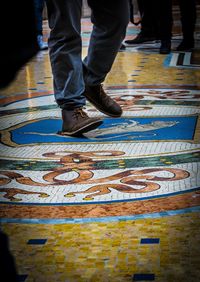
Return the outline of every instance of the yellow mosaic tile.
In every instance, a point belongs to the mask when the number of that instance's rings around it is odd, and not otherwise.
[[[59,281],[57,282],[71,281],[75,282],[90,281],[132,281],[132,276],[136,273],[155,273],[155,281],[163,282],[168,281],[188,281],[189,270],[192,273],[193,281],[197,282],[199,277],[200,252],[197,247],[200,242],[200,238],[198,230],[199,222],[199,213],[186,214],[154,219],[146,219],[133,221],[129,221],[97,223],[48,225],[32,224],[2,224],[3,229],[10,238],[10,247],[13,254],[16,259],[18,270],[20,274],[28,273],[28,279],[25,281],[44,281],[48,278],[50,282]],[[34,238],[44,238],[48,241],[43,245],[27,245],[27,241]],[[160,244],[140,244],[141,238],[160,238]]]

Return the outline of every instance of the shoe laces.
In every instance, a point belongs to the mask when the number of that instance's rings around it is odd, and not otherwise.
[[[81,117],[82,118],[87,117],[87,113],[83,111],[83,108],[77,108],[74,110],[74,114],[75,118],[79,119],[77,118]]]

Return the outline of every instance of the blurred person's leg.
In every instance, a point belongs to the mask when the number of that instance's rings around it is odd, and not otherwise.
[[[179,46],[177,47],[177,51],[186,51],[191,49],[194,48],[194,35],[196,19],[196,1],[194,0],[179,0],[179,3],[181,15],[181,21],[182,27],[183,39]]]
[[[141,17],[141,29],[139,33],[138,33],[136,37],[130,40],[126,40],[125,43],[128,44],[138,44],[152,41],[156,40],[156,36],[155,29],[156,31],[155,25],[155,21],[158,19],[154,17],[154,12],[153,10],[154,8],[152,4],[152,1],[140,0],[138,0],[138,6],[140,11]]]
[[[143,11],[142,24],[142,28],[141,30],[144,35],[144,36],[149,37],[155,38],[156,36],[156,32],[155,34],[156,28],[157,17],[153,16],[155,15],[155,8],[153,4],[152,6],[152,1],[141,0],[143,1]]]
[[[43,12],[45,4],[45,0],[34,0],[35,12],[36,24],[37,32],[37,36],[38,44],[40,48],[40,50],[46,50],[48,48],[48,44],[47,43],[43,41]]]
[[[172,15],[172,0],[165,0],[159,1],[161,0],[155,0],[155,5],[157,8],[158,21],[159,27],[158,26],[159,33],[159,37],[161,41],[160,52],[160,54],[167,54],[171,52],[171,47],[172,27],[173,22]]]
[[[34,5],[33,0],[22,0],[18,1],[12,1],[12,9],[10,1],[3,1],[0,12],[1,39],[2,39],[1,49],[0,56],[0,70],[1,74],[0,81],[0,88],[5,87],[11,82],[12,82],[20,68],[36,54],[39,50],[37,40],[37,35],[36,31],[35,18]],[[9,15],[9,24],[4,29],[5,23],[5,15]]]
[[[43,0],[34,0],[35,11],[36,23],[37,33],[42,35],[43,33],[43,12],[45,1]]]
[[[7,235],[0,230],[0,260],[1,272],[0,270],[1,278],[5,281],[15,282],[19,281],[18,278],[16,265],[15,260],[13,256],[10,251],[9,243],[9,239]]]

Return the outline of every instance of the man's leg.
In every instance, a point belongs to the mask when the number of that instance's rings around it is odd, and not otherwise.
[[[84,84],[82,70],[81,47],[81,37],[80,33],[81,27],[80,23],[81,17],[82,0],[46,0],[48,12],[48,16],[50,31],[49,43],[50,53],[50,58],[53,74],[55,98],[58,104],[63,108],[79,107],[85,105],[85,99],[82,94],[84,90]]]
[[[177,51],[186,51],[192,49],[194,46],[194,35],[196,19],[196,1],[194,0],[186,1],[188,0],[179,0],[179,3],[181,15],[181,21],[182,25],[183,39],[179,46],[177,47]]]
[[[92,16],[91,18],[94,25],[88,50],[88,54],[83,63],[84,67],[84,77],[86,88],[85,95],[87,99],[101,111],[110,116],[116,117],[121,115],[122,111],[119,105],[107,96],[100,85],[104,80],[107,74],[110,70],[126,33],[126,29],[129,21],[129,4],[128,0],[88,0],[88,3],[92,10]]]
[[[159,30],[159,35],[161,42],[160,51],[159,49],[160,54],[167,54],[171,52],[171,46],[172,26],[173,22],[172,15],[172,0],[165,0],[159,1],[161,0],[155,0],[154,3],[155,10],[157,7],[157,11],[159,11],[157,14],[158,18]]]
[[[43,11],[45,3],[44,0],[34,0],[35,14],[36,22],[37,34],[37,38],[38,44],[40,48],[40,50],[44,50],[48,49],[48,45],[47,43],[43,41]]]
[[[155,40],[157,35],[157,18],[154,17],[155,12],[154,10],[155,8],[153,4],[152,5],[152,1],[148,1],[144,0],[143,3],[143,14],[141,26],[141,31],[143,36],[148,38],[148,37],[153,40]]]
[[[88,3],[92,10],[92,16],[91,18],[94,25],[91,37],[88,51],[88,55],[84,61],[84,77],[86,85],[98,85],[103,82],[107,74],[110,70],[124,38],[126,34],[126,30],[129,20],[129,5],[128,0],[88,0]]]
[[[82,48],[80,30],[81,32],[81,27],[80,23],[81,19],[82,4],[82,0],[46,0],[48,12],[48,17],[50,30],[49,45],[50,58],[53,76],[54,90],[56,101],[62,110],[62,120],[63,118],[62,134],[71,135],[76,135],[89,130],[93,129],[102,123],[99,118],[89,118],[82,108],[85,104],[85,98],[83,94],[84,90],[84,84],[82,66],[81,50]]]
[[[141,29],[137,36],[132,39],[128,40],[125,41],[125,43],[129,45],[129,44],[132,45],[144,43],[157,40],[156,39],[157,34],[156,31],[156,26],[155,22],[157,21],[157,17],[155,18],[153,17],[154,13],[153,9],[152,1],[140,0],[138,0],[138,4],[141,17]]]
[[[41,34],[42,36],[43,32],[43,17],[42,17],[44,5],[44,0],[34,0],[35,13],[36,21],[37,34]]]

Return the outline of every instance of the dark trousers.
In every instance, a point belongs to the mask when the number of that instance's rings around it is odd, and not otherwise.
[[[138,0],[139,9],[142,17],[141,24],[141,31],[144,36],[150,36],[150,37],[154,36],[162,40],[166,40],[171,38],[172,24],[172,1],[170,0]]]
[[[42,35],[43,33],[43,12],[45,1],[46,0],[34,0],[35,15],[36,21],[36,25],[37,33],[38,35]]]
[[[194,40],[194,35],[196,19],[196,1],[194,0],[179,0],[179,4],[180,8],[181,16],[182,29],[183,37],[184,41],[191,42],[195,41]]]

